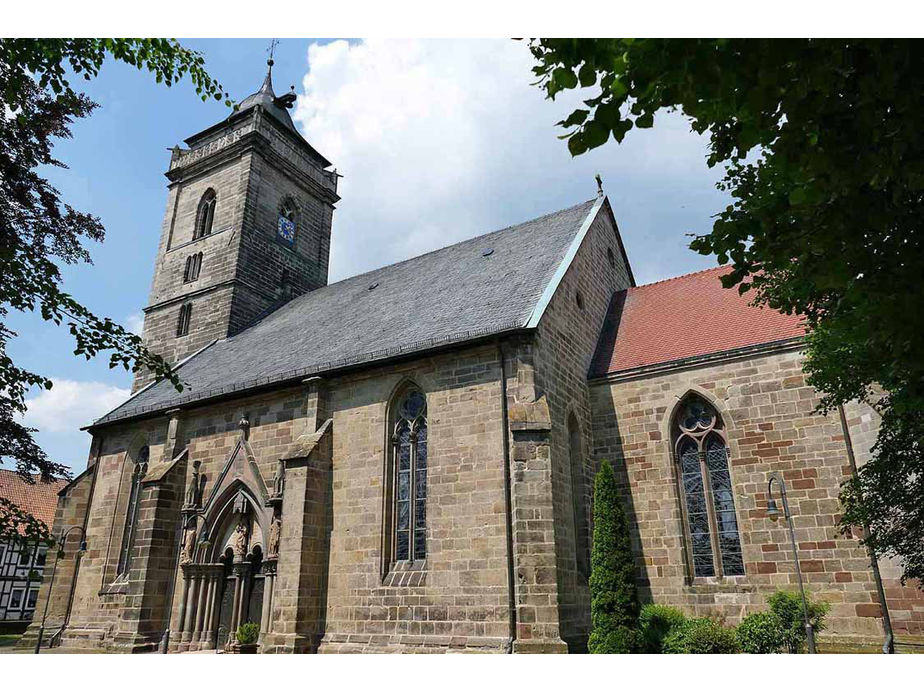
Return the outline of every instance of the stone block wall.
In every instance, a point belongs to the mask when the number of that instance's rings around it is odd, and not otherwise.
[[[587,376],[610,301],[614,293],[628,287],[631,281],[614,220],[606,202],[590,228],[570,268],[564,276],[539,325],[536,347],[536,378],[539,391],[546,394],[551,421],[550,443],[554,509],[556,521],[555,554],[559,585],[559,606],[562,635],[572,651],[585,651],[590,626],[589,573],[577,570],[575,504],[583,510],[584,531],[590,539],[594,466],[592,457],[593,435]],[[573,484],[568,422],[572,414],[579,425],[582,477]],[[572,495],[573,487],[583,494],[583,503],[579,503]]]
[[[766,597],[778,588],[797,589],[786,523],[771,521],[766,515],[768,473],[781,473],[788,486],[806,589],[815,597],[831,603],[827,634],[876,641],[881,633],[879,606],[867,553],[855,538],[842,536],[837,527],[839,486],[849,472],[843,432],[837,413],[826,417],[814,412],[819,396],[805,381],[798,351],[773,353],[617,381],[591,383],[595,460],[612,462],[624,489],[644,599],[679,606],[689,613],[722,617],[732,624],[750,612],[765,609]],[[680,399],[692,390],[712,402],[724,420],[730,448],[730,465],[746,575],[722,578],[691,578],[686,562],[678,481],[671,453],[670,419]]]

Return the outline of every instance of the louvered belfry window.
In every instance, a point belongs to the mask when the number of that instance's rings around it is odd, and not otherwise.
[[[392,553],[394,561],[415,561],[425,559],[427,546],[426,535],[427,463],[427,439],[426,398],[420,390],[414,388],[405,391],[398,399],[396,420],[392,437],[392,484],[393,524]]]
[[[691,395],[681,405],[673,425],[674,448],[683,499],[683,512],[690,567],[693,577],[706,577],[744,575],[744,565],[735,508],[734,496],[729,467],[729,454],[722,420],[713,407],[699,396]]]
[[[184,336],[188,334],[190,329],[192,307],[192,303],[186,303],[180,306],[177,324],[177,336]]]
[[[193,237],[194,240],[210,235],[212,232],[215,210],[217,202],[217,197],[214,190],[208,189],[204,194],[200,201],[197,211],[196,222]]]

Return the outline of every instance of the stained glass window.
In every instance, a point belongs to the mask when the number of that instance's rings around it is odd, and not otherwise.
[[[145,446],[138,451],[133,465],[128,504],[126,511],[126,516],[118,567],[118,574],[122,575],[127,572],[130,567],[132,550],[137,522],[141,487],[141,483],[146,472],[149,458],[149,448]]]
[[[395,561],[422,560],[426,555],[427,451],[426,399],[422,392],[413,388],[403,394],[396,408],[396,421],[393,431],[393,462],[394,466],[393,511],[393,556]]]
[[[728,453],[721,420],[714,408],[700,397],[692,396],[680,408],[675,424],[675,451],[682,490],[691,566],[693,577],[744,575],[744,565],[734,503],[734,493],[728,463]]]

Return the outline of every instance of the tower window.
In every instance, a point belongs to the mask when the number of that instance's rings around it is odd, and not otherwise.
[[[183,283],[191,282],[197,280],[200,273],[202,261],[202,253],[200,252],[187,257],[184,272]]]
[[[177,327],[177,336],[184,336],[189,333],[191,317],[192,305],[191,303],[186,303],[181,306],[179,313]]]
[[[691,395],[682,404],[673,425],[675,459],[678,466],[691,571],[694,577],[744,575],[744,566],[728,460],[728,451],[722,421],[715,409],[699,396]]]
[[[280,209],[277,224],[277,238],[288,246],[294,246],[297,229],[297,214],[296,207],[293,201],[288,198],[284,200]]]
[[[197,212],[196,223],[193,238],[195,240],[211,234],[212,229],[217,198],[214,189],[208,189],[201,199]]]
[[[391,562],[402,561],[418,561],[426,558],[426,514],[428,449],[427,439],[426,397],[418,388],[410,387],[401,391],[395,401],[391,441],[390,478],[387,485],[390,520],[386,537],[388,544],[386,553]]]

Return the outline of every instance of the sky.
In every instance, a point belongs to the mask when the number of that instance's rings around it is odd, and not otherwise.
[[[688,250],[689,235],[709,232],[712,216],[729,202],[714,186],[722,171],[706,167],[706,138],[693,133],[680,113],[660,113],[652,129],[632,131],[620,145],[614,142],[572,159],[555,123],[567,116],[583,96],[574,93],[549,101],[533,83],[532,59],[524,42],[508,40],[379,40],[285,39],[276,48],[273,76],[277,95],[294,85],[299,98],[292,115],[298,129],[343,174],[333,224],[330,278],[332,282],[590,199],[596,194],[595,173],[601,174],[637,281],[640,285],[716,265],[715,260]],[[54,154],[69,167],[44,171],[72,207],[98,215],[107,230],[105,242],[89,247],[95,264],[65,267],[64,288],[98,315],[107,316],[140,333],[165,206],[169,148],[229,115],[221,102],[201,103],[188,80],[169,88],[156,83],[149,74],[110,60],[96,79],[79,85],[100,107],[73,127],[73,138],[58,143]],[[75,356],[69,332],[32,316],[13,313],[7,324],[19,334],[8,347],[17,364],[53,378],[54,389],[29,393],[26,423],[40,430],[35,438],[50,456],[79,472],[85,469],[90,437],[79,430],[121,402],[129,394],[131,374],[109,368],[106,356],[90,360]],[[258,89],[265,73],[268,39],[183,40],[184,45],[202,52],[209,71],[237,101]]]

